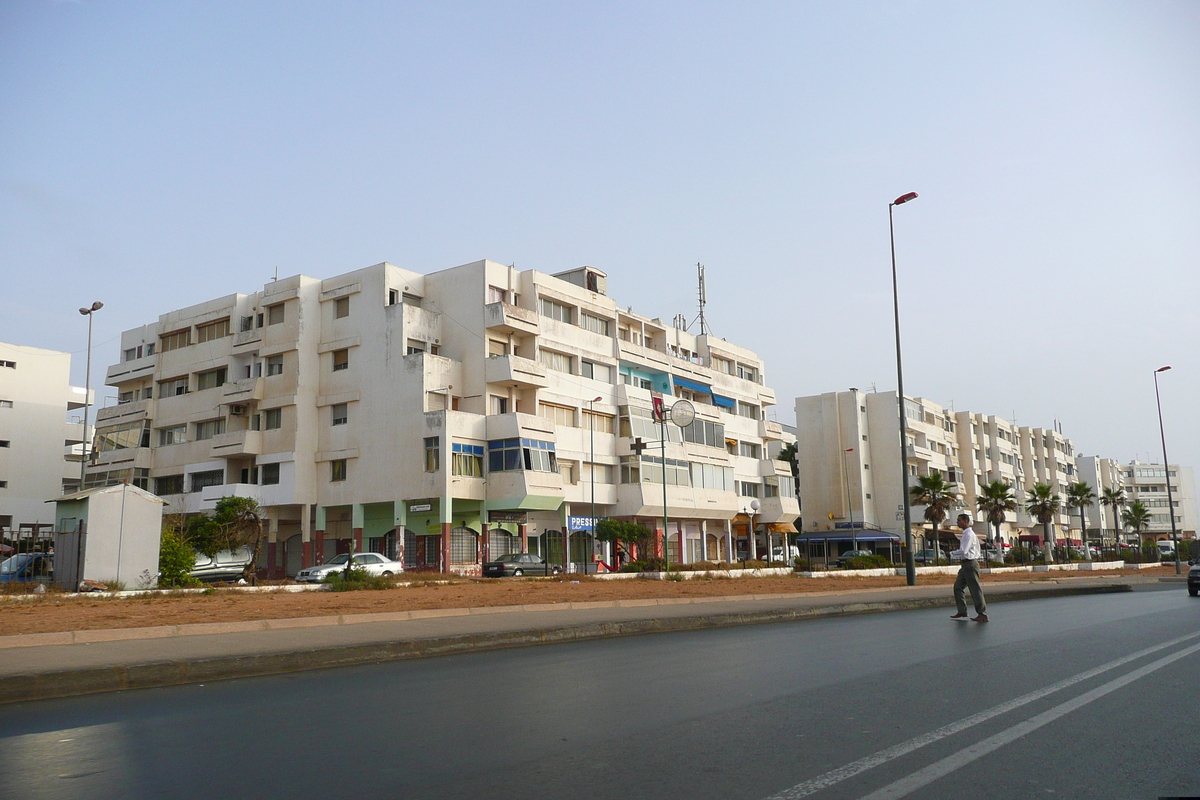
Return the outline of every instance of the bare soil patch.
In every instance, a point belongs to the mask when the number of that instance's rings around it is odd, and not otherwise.
[[[126,628],[416,610],[658,598],[694,598],[806,592],[824,592],[904,586],[904,577],[861,577],[805,578],[794,576],[735,579],[695,579],[684,581],[636,580],[604,581],[567,575],[560,579],[464,579],[446,583],[418,582],[379,591],[279,593],[247,593],[218,589],[209,594],[176,593],[128,598],[69,597],[53,593],[33,598],[0,600],[0,635],[99,629]],[[1091,573],[1023,573],[983,576],[984,582],[1025,581],[1058,581],[1120,575],[1155,577],[1175,574],[1172,566],[1146,570],[1119,570]],[[945,585],[949,593],[953,575],[919,576],[919,585]]]

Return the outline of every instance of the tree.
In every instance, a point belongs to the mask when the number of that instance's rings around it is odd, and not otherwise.
[[[185,538],[180,523],[183,521],[169,518],[164,518],[160,544],[159,571],[158,586],[175,588],[198,585],[199,581],[190,575],[195,565],[195,551]]]
[[[798,448],[796,442],[791,442],[784,446],[777,455],[776,460],[785,462],[789,465],[792,476],[798,486],[799,481]]]
[[[1123,489],[1119,488],[1109,488],[1104,490],[1100,502],[1102,505],[1110,507],[1112,509],[1114,520],[1114,548],[1119,550],[1120,539],[1120,535],[1122,528],[1121,515],[1122,509],[1126,504],[1126,499]]]
[[[263,522],[258,504],[253,498],[231,496],[218,499],[212,520],[217,527],[217,549],[234,551],[247,546],[251,552],[251,559],[243,571],[243,579],[253,583],[260,551],[263,532]]]
[[[1085,514],[1085,509],[1093,505],[1096,497],[1090,485],[1082,481],[1069,483],[1067,490],[1067,507],[1079,510],[1081,525],[1081,538],[1086,560],[1091,561],[1090,550],[1087,539],[1087,530]]]
[[[1013,488],[1007,481],[995,480],[981,487],[977,502],[978,510],[985,515],[987,522],[994,527],[996,544],[999,554],[1003,555],[1001,542],[1000,527],[1006,519],[1006,513],[1017,510],[1018,506],[1013,494]]]
[[[933,525],[932,537],[934,541],[934,558],[937,559],[938,534],[939,526],[946,518],[949,512],[956,504],[958,499],[957,495],[937,471],[917,478],[917,485],[910,488],[911,504],[925,507],[924,518]]]
[[[595,536],[597,540],[622,545],[628,554],[631,547],[637,547],[640,556],[646,551],[652,534],[650,530],[635,522],[605,518],[596,522],[595,529]]]
[[[1051,523],[1055,515],[1059,513],[1061,501],[1050,485],[1036,482],[1029,492],[1026,501],[1026,511],[1043,524],[1044,536],[1044,552],[1045,564],[1053,562],[1053,538]]]
[[[1148,508],[1141,500],[1130,503],[1128,507],[1123,513],[1123,521],[1126,526],[1131,527],[1138,536],[1140,542],[1140,534],[1147,529],[1151,520],[1151,514]]]

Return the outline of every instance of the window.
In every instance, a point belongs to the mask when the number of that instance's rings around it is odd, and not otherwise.
[[[267,359],[267,376],[273,376],[282,374],[284,365],[283,360],[283,356],[272,356]]]
[[[189,389],[189,379],[186,377],[171,380],[161,381],[159,385],[159,397],[162,398],[181,395],[188,393]]]
[[[611,324],[610,320],[593,315],[586,312],[581,312],[580,317],[580,327],[607,337],[611,335]]]
[[[760,484],[752,482],[740,481],[739,484],[739,495],[746,497],[751,497],[756,498],[760,496]]]
[[[440,441],[439,437],[429,437],[424,439],[425,463],[425,472],[437,472],[440,468]]]
[[[198,441],[210,439],[225,432],[225,422],[224,418],[196,423],[196,428],[195,439]]]
[[[739,362],[737,365],[737,374],[739,378],[752,382],[758,382],[758,372],[756,368]]]
[[[163,476],[154,479],[154,494],[159,495],[182,494],[184,491],[184,475],[180,474],[179,475]]]
[[[338,297],[334,302],[334,314],[335,318],[344,318],[349,316],[350,310],[350,296]]]
[[[197,374],[197,390],[200,391],[219,387],[226,383],[227,369],[223,367],[218,369],[208,371]]]
[[[489,286],[488,295],[488,303],[503,302],[508,302],[509,299],[507,290],[494,286]]]
[[[0,360],[0,367],[15,369],[16,367],[16,362],[7,360]]]
[[[246,332],[252,330],[254,327],[254,315],[249,316],[244,316],[240,318],[239,325],[239,332]]]
[[[508,413],[508,398],[497,396],[492,396],[492,414],[500,415]]]
[[[488,353],[489,357],[500,357],[509,355],[509,347],[508,342],[494,339],[489,339],[488,344]]]
[[[331,482],[345,481],[347,478],[347,459],[338,459],[330,461],[331,471]]]
[[[406,354],[411,355],[415,353],[421,353],[426,352],[426,343],[415,339],[407,339],[407,345]]]
[[[725,448],[725,426],[720,423],[699,419],[695,419],[692,424],[682,429],[683,441],[715,448]]]
[[[758,405],[746,403],[738,401],[737,406],[737,412],[739,416],[757,420],[760,418],[760,408]]]
[[[550,472],[558,472],[558,467],[554,444],[549,442],[527,439],[490,440],[488,444],[489,456],[489,470],[493,472],[524,469],[529,471]]]
[[[739,445],[739,455],[750,458],[756,459],[760,459],[761,455],[761,448],[759,444],[743,441]]]
[[[736,486],[733,469],[717,464],[691,463],[691,475],[693,487],[733,492]]]
[[[124,349],[123,361],[131,361],[137,359],[137,348]]]
[[[662,426],[654,421],[651,409],[634,406],[619,406],[620,424],[619,435],[623,437],[633,437],[656,442],[660,441]],[[674,442],[682,442],[682,433],[679,427],[667,423],[666,427],[668,440]]]
[[[620,460],[620,484],[635,484],[640,483],[640,459],[636,456],[622,456]]]
[[[343,349],[332,352],[332,371],[338,371],[348,370],[349,365],[349,353],[348,349]]]
[[[553,319],[564,322],[569,324],[573,322],[574,314],[574,308],[554,301],[546,298],[540,298],[539,303],[539,310],[541,315]]]
[[[267,320],[268,325],[282,324],[285,319],[285,307],[283,303],[279,303],[266,308]]]
[[[564,485],[576,485],[578,482],[578,462],[572,461],[565,461],[559,460],[559,470]]]
[[[191,473],[191,492],[198,492],[207,487],[223,485],[224,481],[224,475],[223,470],[214,470],[210,471]]]
[[[164,336],[160,337],[160,352],[167,352],[190,345],[190,328],[189,328],[162,335]]]
[[[479,445],[452,443],[452,474],[457,476],[478,477],[483,477],[483,459],[484,447]]]
[[[230,321],[228,317],[208,324],[197,326],[197,343],[203,343],[225,337],[230,335]]]
[[[667,458],[665,462],[666,485],[691,486],[691,471],[689,462]],[[654,484],[661,484],[664,479],[664,461],[661,457],[653,456],[641,456],[640,471],[641,481]],[[624,478],[624,462],[622,466]]]
[[[552,370],[568,374],[573,374],[573,358],[569,355],[545,349],[539,350],[539,359],[543,365]]]
[[[581,466],[580,481],[590,483],[594,477],[596,483],[612,484],[614,481],[614,466],[607,464],[600,464],[589,462],[584,462]]]
[[[280,483],[280,467],[279,463],[271,463],[269,464],[260,465],[261,485],[275,485]]]
[[[388,289],[388,305],[394,305],[400,303],[401,292],[395,289]]]
[[[331,423],[333,426],[344,425],[348,423],[348,403],[341,403],[331,406]]]
[[[583,427],[589,430],[593,430],[597,433],[603,433],[610,434],[614,432],[614,416],[588,410],[583,410]]]
[[[576,427],[576,408],[542,402],[544,403],[539,403],[539,415],[554,422],[556,426]]]
[[[187,424],[161,428],[158,430],[158,446],[168,446],[187,442]]]
[[[282,426],[282,408],[276,408],[274,409],[267,409],[262,412],[263,422],[263,427],[265,430],[280,429]]]
[[[13,401],[11,400],[0,399],[0,408],[13,408]]]
[[[581,360],[581,376],[605,383],[612,383],[611,377],[612,371],[610,366],[600,364],[586,360]]]
[[[11,440],[0,440],[0,448],[9,448],[11,445]]]

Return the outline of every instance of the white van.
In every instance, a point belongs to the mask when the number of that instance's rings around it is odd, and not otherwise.
[[[1174,542],[1169,539],[1156,541],[1156,544],[1160,553],[1160,557],[1165,558],[1174,558],[1175,553]]]

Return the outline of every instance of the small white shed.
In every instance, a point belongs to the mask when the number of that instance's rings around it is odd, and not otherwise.
[[[149,492],[127,483],[81,491],[55,499],[56,507],[54,584],[73,591],[83,579],[107,583],[117,579],[130,589],[152,587],[157,581],[164,500]]]

